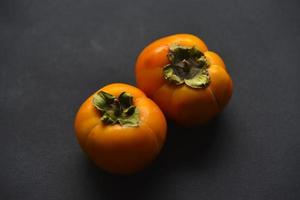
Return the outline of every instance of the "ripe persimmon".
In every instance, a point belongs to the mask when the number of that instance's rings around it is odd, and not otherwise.
[[[225,65],[221,57],[209,50],[204,42],[199,38],[190,34],[176,34],[159,39],[148,45],[139,55],[136,64],[136,79],[138,87],[144,91],[147,96],[153,99],[167,116],[181,124],[186,125],[193,125],[206,123],[216,116],[228,103],[232,94],[232,80],[226,69]]]
[[[159,107],[140,90],[127,84],[116,83],[105,86],[88,98],[81,106],[76,116],[75,123],[75,129],[77,138],[80,145],[90,158],[100,167],[107,171],[118,174],[131,174],[147,166],[159,153],[165,141],[167,127],[165,118]]]

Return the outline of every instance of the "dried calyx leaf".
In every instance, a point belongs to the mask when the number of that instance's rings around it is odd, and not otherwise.
[[[207,68],[210,66],[204,54],[195,47],[189,47],[174,45],[169,48],[168,59],[170,60],[170,64],[167,65],[163,68],[164,78],[173,84],[180,85],[184,83],[190,87],[195,88],[204,88],[208,86],[210,82],[210,79]]]
[[[94,95],[92,102],[95,107],[101,112],[101,120],[106,124],[119,124],[123,126],[134,127],[138,126],[139,122],[139,113],[137,108],[133,104],[133,97],[128,93],[124,92],[120,94],[118,98],[110,94],[103,91],[100,91]]]

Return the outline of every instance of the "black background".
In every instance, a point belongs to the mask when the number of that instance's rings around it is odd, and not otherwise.
[[[299,1],[260,0],[250,1],[217,1],[213,0],[199,1],[145,1],[79,0],[0,0],[0,106],[0,122],[1,128],[0,151],[0,199],[170,199],[233,200],[238,199],[295,200],[300,198],[299,150],[300,138],[300,95],[299,66],[300,26]],[[229,105],[217,119],[206,128],[185,129],[169,122],[168,140],[158,159],[148,168],[140,173],[127,177],[113,176],[98,169],[89,161],[81,151],[74,135],[73,122],[75,114],[79,106],[92,92],[109,83],[120,82],[135,84],[134,67],[136,56],[148,43],[162,36],[183,32],[192,33],[201,37],[207,44],[210,49],[217,52],[223,57],[234,82],[234,93]],[[206,133],[214,136],[205,149],[200,148],[201,135]]]

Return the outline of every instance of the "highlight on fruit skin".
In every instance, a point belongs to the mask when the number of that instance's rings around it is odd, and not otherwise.
[[[188,126],[199,125],[207,123],[219,114],[228,103],[232,95],[233,85],[231,78],[221,57],[213,51],[209,51],[205,43],[199,38],[190,34],[177,34],[165,37],[151,43],[143,49],[137,59],[135,71],[137,87],[144,91],[147,96],[154,100],[166,115],[180,124]]]
[[[82,149],[91,159],[97,165],[106,171],[116,174],[132,174],[144,168],[152,162],[159,153],[165,142],[167,126],[165,118],[159,107],[140,90],[138,88],[122,83],[113,83],[102,88],[86,99],[79,109],[76,116],[74,125],[77,139]]]

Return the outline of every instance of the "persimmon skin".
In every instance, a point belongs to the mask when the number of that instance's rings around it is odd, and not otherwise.
[[[149,97],[154,100],[166,115],[180,124],[187,126],[200,125],[207,123],[221,112],[228,103],[232,95],[232,90],[233,86],[231,78],[221,57],[217,54],[211,51],[209,51],[205,43],[199,38],[190,34],[177,34],[165,37],[164,37],[153,42],[143,49],[137,59],[135,71],[137,86]],[[209,85],[205,88],[194,89],[184,84],[178,86],[171,83],[164,79],[163,70],[164,66],[170,63],[168,57],[169,47],[175,44],[176,45],[190,47],[195,47],[202,52],[210,64],[208,71],[211,81]]]
[[[159,153],[165,141],[167,127],[165,118],[159,107],[140,90],[139,89],[129,85],[120,83],[116,83],[105,86],[99,90],[109,93],[115,96],[119,96],[123,92],[129,92],[133,97],[133,101],[139,112],[139,127],[127,127],[116,124],[105,124],[100,120],[101,116],[100,111],[96,109],[92,103],[93,94],[82,104],[77,113],[74,125],[78,142],[85,153],[101,168],[109,172],[116,174],[132,174],[142,169],[151,163]]]

